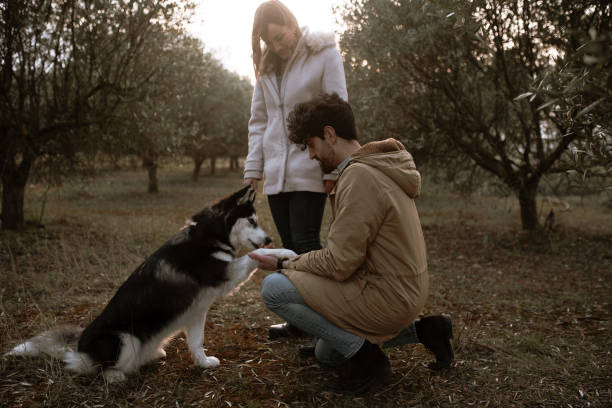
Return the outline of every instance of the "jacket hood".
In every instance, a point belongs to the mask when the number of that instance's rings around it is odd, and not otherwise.
[[[419,196],[421,191],[421,177],[418,171],[411,155],[405,148],[402,143],[395,139],[389,137],[389,139],[367,143],[354,153],[349,163],[362,163],[377,169],[390,178],[404,190],[411,198],[415,198]]]
[[[336,46],[336,42],[334,33],[330,32],[312,32],[306,27],[301,27],[302,37],[299,42],[309,50],[310,52],[315,53],[319,52],[327,48],[334,47]]]

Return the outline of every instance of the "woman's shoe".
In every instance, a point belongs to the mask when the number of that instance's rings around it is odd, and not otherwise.
[[[296,327],[287,323],[281,323],[283,324],[278,324],[270,326],[268,332],[268,337],[271,341],[279,338],[288,337],[302,337],[307,335],[307,333]]]

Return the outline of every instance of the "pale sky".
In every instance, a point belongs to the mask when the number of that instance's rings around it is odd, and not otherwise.
[[[190,26],[191,33],[204,42],[206,51],[210,52],[220,60],[226,68],[250,79],[254,84],[254,77],[252,61],[251,36],[254,13],[258,6],[264,0],[197,0],[198,8]],[[314,31],[322,31],[337,32],[342,30],[336,22],[337,17],[332,13],[332,7],[345,2],[341,0],[284,0],[283,2],[293,13],[296,17],[300,26],[307,26]]]

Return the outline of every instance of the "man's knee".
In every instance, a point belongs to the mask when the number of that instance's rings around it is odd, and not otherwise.
[[[287,286],[291,284],[287,277],[279,273],[272,273],[263,280],[261,292],[262,299],[268,308],[273,309],[278,307],[282,302],[282,293],[286,290]]]

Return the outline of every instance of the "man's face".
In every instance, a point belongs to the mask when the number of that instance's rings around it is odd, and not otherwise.
[[[325,140],[315,136],[308,139],[307,144],[310,160],[315,159],[318,161],[321,168],[324,173],[329,173],[336,169],[337,165],[335,158],[334,150],[330,144]]]

